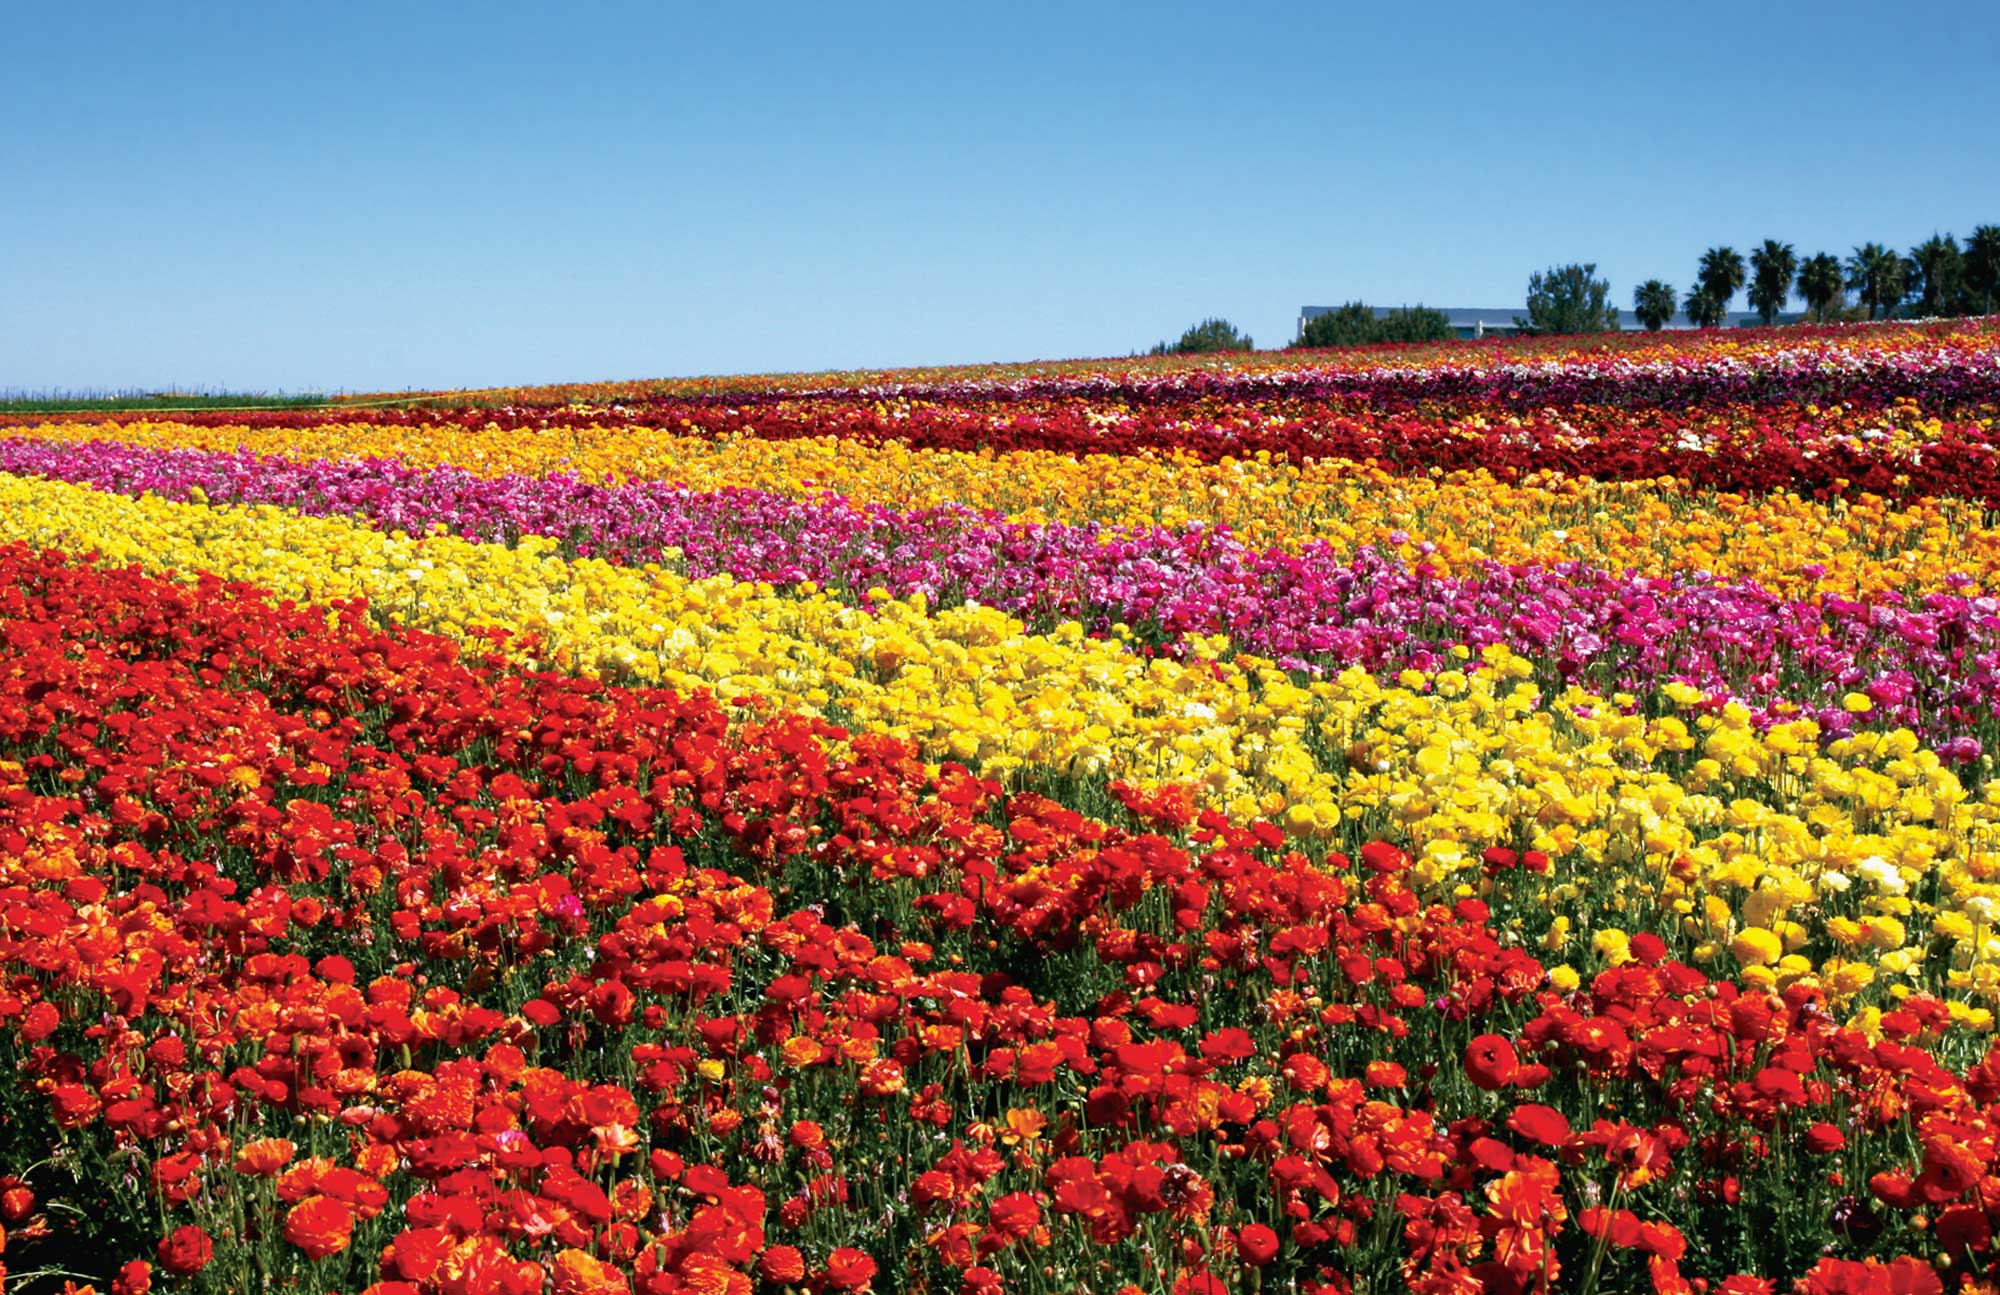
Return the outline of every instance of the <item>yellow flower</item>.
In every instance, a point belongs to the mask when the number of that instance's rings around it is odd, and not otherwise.
[[[1616,928],[1605,928],[1597,931],[1592,938],[1592,948],[1599,958],[1614,967],[1625,965],[1633,960],[1629,945],[1629,938],[1625,932]]]
[[[1764,928],[1752,927],[1741,932],[1730,944],[1731,952],[1740,964],[1746,967],[1760,967],[1775,962],[1782,952],[1782,942],[1776,933]]]

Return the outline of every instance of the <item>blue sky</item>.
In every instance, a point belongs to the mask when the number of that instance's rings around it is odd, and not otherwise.
[[[1809,4],[1494,5],[535,5],[307,4],[14,6],[0,163],[0,389],[220,385],[241,389],[382,389],[1128,353],[1217,312],[1270,345],[1289,339],[1300,304],[1516,304],[1531,271],[1561,260],[1595,260],[1624,306],[1636,281],[1658,275],[1684,289],[1703,247],[1782,236],[1805,253],[1874,239],[1900,246],[2000,219],[2000,7]]]

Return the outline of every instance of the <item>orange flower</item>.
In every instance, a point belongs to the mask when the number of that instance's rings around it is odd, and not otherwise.
[[[552,1263],[552,1276],[555,1295],[622,1295],[630,1289],[615,1269],[582,1250],[572,1248],[561,1251]]]
[[[766,1282],[781,1285],[794,1285],[804,1280],[806,1270],[802,1255],[796,1248],[789,1245],[777,1245],[766,1250],[759,1261],[759,1272]]]
[[[1002,1134],[1002,1141],[1010,1145],[1025,1141],[1032,1142],[1038,1138],[1047,1124],[1046,1117],[1035,1109],[1011,1108],[1006,1112],[1005,1121],[1008,1131]]]
[[[284,1238],[314,1259],[320,1259],[345,1249],[350,1244],[354,1218],[346,1205],[329,1197],[313,1194],[287,1211],[284,1226]]]
[[[861,1082],[862,1090],[869,1095],[877,1097],[892,1096],[904,1090],[905,1077],[901,1066],[893,1060],[882,1059],[871,1062],[864,1067]]]
[[[274,1176],[291,1161],[296,1152],[295,1144],[284,1138],[263,1138],[245,1144],[239,1151],[233,1166],[238,1173],[250,1176]]]

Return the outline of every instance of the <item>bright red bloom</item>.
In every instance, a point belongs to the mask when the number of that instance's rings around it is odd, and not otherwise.
[[[1508,1126],[1515,1132],[1540,1144],[1553,1147],[1565,1144],[1572,1135],[1571,1124],[1562,1113],[1547,1106],[1529,1103],[1518,1107],[1509,1115]]]
[[[1943,1285],[1935,1270],[1928,1264],[1912,1257],[1902,1257],[1885,1264],[1875,1260],[1850,1261],[1831,1258],[1822,1259],[1803,1279],[1802,1288],[1806,1295],[1942,1295]]]
[[[1476,1086],[1489,1091],[1501,1089],[1513,1081],[1520,1068],[1519,1059],[1511,1043],[1503,1036],[1489,1033],[1478,1036],[1469,1043],[1465,1055],[1465,1067],[1468,1077]]]
[[[1003,1295],[1004,1286],[998,1273],[992,1269],[984,1266],[973,1266],[964,1270],[961,1275],[960,1295]]]
[[[841,1291],[863,1291],[868,1289],[878,1269],[875,1261],[865,1252],[849,1247],[837,1248],[828,1256],[825,1273],[825,1281],[830,1289]]]
[[[1014,1192],[1003,1196],[994,1202],[989,1211],[989,1228],[1004,1241],[1012,1242],[1027,1238],[1042,1221],[1041,1208],[1032,1195],[1025,1192]]]
[[[178,1275],[192,1275],[206,1267],[213,1255],[213,1243],[207,1232],[201,1227],[189,1224],[181,1226],[159,1243],[158,1256],[161,1266],[169,1272]]]
[[[1253,1223],[1240,1228],[1236,1237],[1236,1249],[1244,1262],[1255,1267],[1263,1267],[1275,1260],[1281,1240],[1273,1229],[1261,1223]]]
[[[1775,1295],[1776,1282],[1770,1279],[1744,1275],[1732,1275],[1714,1287],[1715,1295]]]

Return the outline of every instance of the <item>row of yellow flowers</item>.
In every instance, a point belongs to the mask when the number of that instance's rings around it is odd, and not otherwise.
[[[1188,663],[1145,659],[1117,640],[1089,640],[1072,625],[1038,636],[995,610],[968,606],[934,614],[920,602],[885,601],[873,615],[818,595],[560,557],[548,541],[505,546],[377,531],[346,520],[129,498],[62,484],[0,475],[0,540],[81,552],[183,578],[206,569],[302,600],[368,599],[380,611],[452,634],[490,625],[535,632],[546,660],[731,696],[752,695],[916,740],[933,760],[960,759],[999,777],[1055,772],[1194,782],[1233,814],[1272,814],[1304,841],[1350,847],[1386,832],[1414,843],[1420,875],[1441,894],[1500,884],[1536,885],[1566,917],[1548,932],[1552,947],[1617,962],[1625,929],[1681,928],[1703,958],[1736,961],[1773,984],[1816,975],[1841,999],[1924,972],[1927,941],[1949,944],[1949,985],[1975,1002],[2000,996],[2000,882],[1992,849],[2000,826],[2000,789],[1975,797],[1909,733],[1868,733],[1824,745],[1809,720],[1758,733],[1741,707],[1707,708],[1693,691],[1671,685],[1650,720],[1627,698],[1538,692],[1529,663],[1500,649],[1436,676],[1408,672],[1386,686],[1360,671],[1303,683],[1251,657],[1220,661],[1213,641]],[[1485,879],[1479,852],[1496,842],[1532,846],[1557,859],[1552,875]],[[1965,1007],[1967,1021],[1990,1024],[1984,1008]]]
[[[482,475],[571,471],[593,478],[677,480],[699,491],[741,486],[802,498],[832,490],[858,503],[908,508],[960,503],[997,510],[1019,520],[1178,526],[1193,522],[1226,525],[1247,544],[1292,547],[1320,539],[1343,551],[1375,544],[1453,571],[1486,559],[1512,564],[1574,561],[1661,577],[1706,571],[1724,579],[1752,579],[1793,598],[1936,588],[1951,574],[1968,575],[1984,590],[2000,584],[2000,534],[1977,504],[1938,498],[1897,505],[1875,497],[1825,503],[1791,495],[1696,494],[1675,482],[1610,482],[1553,476],[1510,485],[1481,470],[1400,477],[1369,466],[1328,460],[1298,464],[1252,459],[1206,464],[1182,457],[1070,455],[1043,451],[988,453],[913,449],[895,442],[861,452],[834,437],[799,440],[721,439],[642,428],[566,427],[481,434],[454,426],[401,427],[348,422],[301,429],[150,422],[114,425],[54,422],[21,433],[55,439],[119,439],[146,446],[251,451],[295,457],[396,456],[419,465],[451,464]]]

